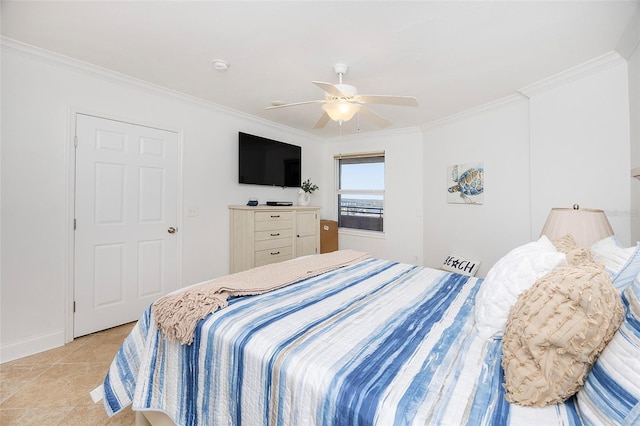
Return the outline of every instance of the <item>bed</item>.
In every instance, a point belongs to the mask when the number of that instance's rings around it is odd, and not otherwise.
[[[501,339],[489,338],[478,332],[474,304],[483,285],[483,279],[439,270],[381,259],[370,258],[261,294],[231,298],[227,305],[197,323],[191,344],[182,344],[166,337],[156,325],[151,307],[145,311],[117,354],[101,387],[93,392],[103,398],[108,415],[112,415],[130,405],[148,418],[181,425],[462,425],[577,425],[586,424],[575,397],[541,408],[527,407],[506,402]],[[627,413],[639,409],[631,399]]]

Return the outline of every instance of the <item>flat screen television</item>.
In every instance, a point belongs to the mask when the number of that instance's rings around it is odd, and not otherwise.
[[[239,183],[246,184],[267,185],[285,187],[301,187],[301,147],[294,145],[262,137],[239,132],[238,142],[239,150]]]

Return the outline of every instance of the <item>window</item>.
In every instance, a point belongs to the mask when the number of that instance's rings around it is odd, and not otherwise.
[[[338,213],[338,227],[371,231],[383,232],[384,204],[384,170],[385,160],[384,151],[374,153],[344,155],[336,156]]]

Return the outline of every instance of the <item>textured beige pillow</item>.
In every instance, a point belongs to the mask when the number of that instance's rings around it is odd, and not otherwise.
[[[572,234],[567,234],[552,241],[553,244],[559,252],[564,253],[566,257],[567,264],[572,265],[579,265],[592,262],[592,258],[590,250],[587,248],[578,247]]]
[[[577,248],[577,245],[574,238],[571,234],[565,234],[564,236],[553,239],[552,242],[558,251],[565,254],[574,249]]]
[[[527,406],[542,406],[562,402],[575,393],[581,388],[592,364],[618,328],[622,320],[623,311],[620,298],[603,266],[591,262],[576,266],[559,267],[540,279],[529,289],[521,294],[510,312],[503,338],[503,354],[502,363],[505,374],[506,399],[510,402]]]

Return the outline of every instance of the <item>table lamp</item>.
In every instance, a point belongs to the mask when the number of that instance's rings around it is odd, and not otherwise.
[[[614,235],[613,230],[603,210],[595,209],[582,209],[575,203],[572,208],[552,208],[542,229],[541,235],[545,235],[551,240],[569,234],[573,236],[575,241],[578,246],[588,248],[594,243],[609,236]]]

